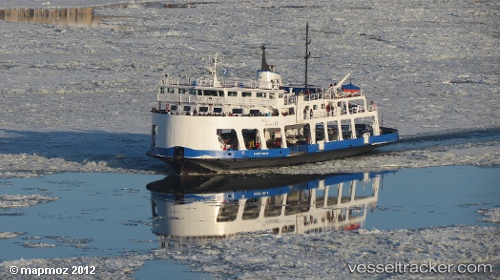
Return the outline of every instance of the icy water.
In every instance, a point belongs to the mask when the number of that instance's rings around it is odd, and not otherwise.
[[[189,239],[190,235],[216,236],[210,230],[217,227],[215,220],[209,221],[207,215],[220,199],[225,202],[245,199],[242,222],[239,226],[245,233],[242,238],[252,238],[252,231],[269,234],[275,230],[294,233],[322,230],[345,230],[362,228],[387,230],[427,228],[433,226],[472,225],[487,225],[476,210],[499,207],[500,189],[498,183],[500,176],[500,168],[483,168],[467,166],[450,166],[400,170],[391,172],[324,175],[258,177],[201,179],[178,180],[158,175],[141,175],[94,173],[68,173],[21,179],[4,179],[0,181],[0,234],[4,235],[0,242],[0,261],[36,258],[66,258],[86,256],[108,256],[144,254],[161,247],[166,247],[175,238]],[[167,272],[194,279],[208,278],[209,274],[185,273],[191,269],[166,260],[149,260],[134,276],[146,278]],[[252,217],[252,203],[260,206],[262,197],[271,197],[275,199],[268,207],[282,208],[286,215],[279,217],[268,212],[265,223],[259,223],[259,211]],[[254,219],[259,224],[273,224],[267,227],[245,228]],[[229,226],[222,226],[226,236],[240,233]],[[300,221],[291,229],[287,216],[293,217],[292,221]],[[176,224],[175,220],[187,220],[195,222]],[[162,243],[157,238],[163,236],[171,237]],[[289,197],[276,203],[285,194]],[[293,205],[304,206],[296,209]]]

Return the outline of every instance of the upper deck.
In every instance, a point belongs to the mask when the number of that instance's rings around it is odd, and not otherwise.
[[[197,80],[185,79],[187,80],[165,78],[160,80],[157,95],[157,101],[162,103],[183,104],[200,104],[236,106],[252,106],[276,108],[277,109],[296,105],[301,98],[305,103],[326,103],[334,101],[338,101],[353,102],[357,100],[366,105],[366,98],[361,90],[357,92],[345,92],[333,86],[325,89],[314,87],[309,88],[289,86],[283,87],[273,86],[269,88],[263,88],[256,82],[246,82],[220,83],[216,87],[213,81],[203,79]]]
[[[213,65],[210,69],[210,78],[185,79],[177,78],[172,78],[167,75],[159,81],[157,95],[158,109],[153,108],[153,112],[181,115],[236,116],[244,115],[253,116],[279,116],[298,115],[299,119],[318,117],[335,116],[357,114],[376,116],[375,108],[372,104],[368,105],[361,89],[352,85],[355,89],[344,90],[341,85],[350,76],[350,72],[340,81],[325,88],[310,85],[306,82],[300,85],[284,85],[280,74],[276,72],[274,65],[268,65],[265,59],[265,47],[262,45],[262,63],[261,70],[257,71],[256,80],[250,81],[229,81],[224,70],[222,81],[217,77],[217,56],[212,59]]]

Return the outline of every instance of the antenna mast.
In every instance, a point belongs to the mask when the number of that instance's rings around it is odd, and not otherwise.
[[[306,45],[305,43],[306,49],[306,53],[304,58],[305,60],[305,76],[304,89],[306,94],[307,94],[307,90],[308,82],[307,77],[308,79],[308,60],[310,57],[310,53],[308,50],[308,46],[311,42],[311,41],[308,36],[309,31],[308,33],[309,26],[307,21],[306,23]]]

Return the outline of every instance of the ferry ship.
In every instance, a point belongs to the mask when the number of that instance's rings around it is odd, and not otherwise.
[[[262,52],[261,69],[257,71],[257,79],[251,82],[223,82],[219,80],[217,67],[219,63],[217,56],[212,60],[213,65],[210,69],[211,78],[189,79],[183,80],[166,76],[159,81],[157,96],[158,107],[151,108],[152,126],[151,147],[147,154],[170,164],[175,172],[181,175],[197,173],[221,173],[233,169],[295,165],[328,160],[365,153],[375,148],[399,141],[399,134],[397,129],[380,126],[377,107],[373,101],[368,102],[363,90],[351,83],[344,84],[350,73],[338,82],[323,88],[307,84],[307,63],[310,56],[309,49],[308,26],[306,32],[305,83],[301,85],[285,85],[281,76],[276,70],[275,66],[267,64],[264,44],[261,46]]]
[[[227,238],[237,238],[250,235],[273,234],[303,234],[313,232],[336,230],[354,230],[364,227],[368,212],[375,209],[384,173],[365,173],[314,175],[233,176],[169,176],[161,180],[146,185],[151,194],[152,218],[152,231],[157,236],[160,248],[191,243],[201,244]]]

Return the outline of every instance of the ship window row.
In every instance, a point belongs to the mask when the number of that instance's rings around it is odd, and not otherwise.
[[[265,218],[303,214],[308,212],[312,209],[324,208],[325,212],[318,212],[314,211],[314,215],[307,215],[303,216],[302,221],[305,226],[313,224],[318,224],[319,221],[326,222],[343,221],[365,215],[363,209],[377,197],[377,186],[371,181],[363,181],[362,188],[358,186],[361,181],[353,180],[332,185],[327,186],[323,189],[304,190],[291,192],[285,195],[281,194],[268,196],[259,198],[250,198],[245,200],[243,205],[236,200],[226,201],[220,205],[217,218],[217,222],[229,222],[237,220],[240,213],[242,220],[252,220],[261,217]],[[243,206],[243,211],[238,211]]]
[[[282,110],[263,108],[256,109],[224,107],[204,105],[188,105],[178,106],[180,105],[167,104],[165,109],[161,109],[161,104],[159,109],[153,107],[152,112],[157,112],[164,113],[188,115],[199,116],[272,116],[276,116],[283,115],[281,116],[295,115],[295,111],[293,107],[291,108],[283,108]]]
[[[160,93],[163,94],[167,93],[172,94],[184,94],[188,93],[194,95],[202,96],[219,97],[225,97],[224,91],[220,90],[212,90],[192,89],[178,88],[160,87]],[[276,99],[276,93],[273,92],[269,93],[265,92],[243,91],[227,91],[227,97],[250,97],[263,98]],[[278,95],[279,99],[283,97],[283,93],[279,93]]]
[[[209,112],[209,107],[208,107],[203,106],[199,107],[199,110],[200,114],[207,114],[205,113]],[[220,107],[214,107],[212,111],[215,113],[222,113],[222,108]]]

